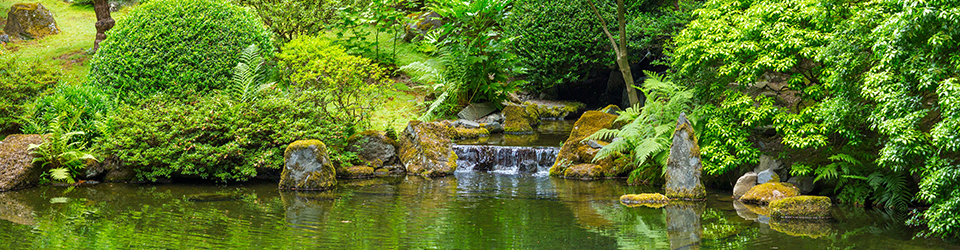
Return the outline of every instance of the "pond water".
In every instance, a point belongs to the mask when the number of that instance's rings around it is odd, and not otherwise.
[[[960,247],[935,239],[912,239],[917,229],[904,226],[907,213],[850,207],[836,208],[833,212],[834,219],[818,221],[776,222],[738,208],[726,193],[710,192],[708,202],[674,203],[663,208],[627,207],[616,201],[621,194],[656,191],[625,185],[623,180],[586,181],[559,179],[521,172],[509,175],[459,170],[454,176],[432,179],[410,176],[342,181],[336,189],[324,192],[297,192],[276,190],[277,183],[248,183],[240,185],[182,184],[139,185],[133,184],[102,184],[86,188],[43,187],[0,193],[0,249],[186,249],[203,248],[228,249],[610,249],[956,249]],[[224,198],[195,201],[194,195],[213,192],[230,193]]]

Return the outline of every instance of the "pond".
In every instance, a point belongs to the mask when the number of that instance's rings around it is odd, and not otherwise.
[[[74,189],[48,186],[0,193],[0,249],[186,249],[203,248],[228,249],[620,249],[955,249],[959,246],[936,239],[912,239],[917,229],[904,226],[903,221],[910,216],[903,212],[844,207],[834,209],[831,220],[779,222],[752,213],[732,201],[727,192],[710,192],[708,202],[674,203],[663,208],[627,207],[617,201],[621,194],[657,191],[626,185],[623,180],[586,181],[561,179],[526,173],[506,174],[459,171],[454,176],[432,179],[410,176],[397,176],[377,179],[343,180],[336,189],[324,192],[297,192],[277,190],[277,183],[268,182],[221,186],[209,184],[106,184]],[[223,197],[195,196],[199,193],[226,193]]]

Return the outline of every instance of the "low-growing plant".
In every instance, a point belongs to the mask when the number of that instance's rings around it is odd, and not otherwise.
[[[89,85],[67,84],[62,84],[53,89],[52,93],[40,97],[26,107],[25,113],[21,119],[25,125],[21,129],[22,133],[33,134],[45,133],[52,125],[53,121],[65,117],[77,120],[64,129],[68,131],[81,131],[85,133],[84,138],[90,141],[103,135],[96,125],[108,118],[109,114],[116,106],[116,99],[101,89]],[[67,125],[61,122],[58,126]]]
[[[180,98],[190,94],[222,89],[228,86],[231,76],[231,70],[240,60],[238,52],[250,44],[257,44],[265,56],[269,57],[273,51],[270,33],[257,16],[249,10],[227,1],[215,0],[153,0],[134,9],[123,18],[117,20],[117,25],[108,32],[107,38],[91,61],[90,79],[97,86],[112,88],[124,99],[144,97],[157,92],[168,91],[175,97]]]
[[[59,81],[61,73],[57,68],[43,63],[39,61],[28,62],[24,61],[17,57],[0,57],[0,131],[4,131],[10,129],[16,129],[22,126],[23,122],[20,118],[26,111],[28,105],[38,96],[52,87]]]
[[[53,180],[71,183],[75,182],[74,176],[84,168],[86,160],[98,161],[86,148],[86,142],[81,138],[74,138],[77,136],[83,136],[86,134],[81,131],[72,131],[68,129],[75,127],[79,119],[79,116],[70,117],[65,114],[52,118],[45,131],[46,141],[40,144],[30,144],[29,148],[35,156],[32,162],[41,163],[42,169],[49,169],[49,175]],[[67,119],[61,123],[61,119]]]

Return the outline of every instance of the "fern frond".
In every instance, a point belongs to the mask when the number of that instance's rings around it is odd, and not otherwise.
[[[630,149],[631,145],[628,140],[617,140],[601,148],[597,153],[591,161],[596,162],[611,156],[617,153],[624,152]]]
[[[580,141],[597,140],[606,140],[611,138],[615,138],[620,132],[620,130],[616,129],[601,129]]]
[[[433,103],[432,102],[428,109],[423,115],[418,118],[418,120],[423,121],[427,121],[432,115],[435,109],[447,99],[448,95],[449,92],[444,91]]]
[[[846,162],[855,165],[862,165],[860,164],[862,163],[852,156],[845,154],[836,154],[827,158],[829,159],[829,160],[837,162],[838,161]]]
[[[647,160],[650,156],[660,152],[666,149],[657,138],[646,138],[639,143],[634,150],[634,163],[637,165],[643,165]]]
[[[72,176],[67,168],[55,168],[49,170],[51,178],[55,180],[64,181],[68,183],[75,183],[74,178],[73,180]]]

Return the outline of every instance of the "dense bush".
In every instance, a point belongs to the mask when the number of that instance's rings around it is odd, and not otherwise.
[[[23,119],[26,124],[22,129],[23,133],[38,134],[52,129],[70,132],[81,131],[85,133],[85,139],[93,139],[102,135],[97,126],[106,119],[115,106],[115,99],[100,89],[92,86],[72,84],[62,84],[53,89],[52,93],[37,98],[32,104],[27,106]],[[54,124],[55,120],[61,120]]]
[[[279,168],[283,161],[283,150],[288,144],[300,139],[319,139],[331,146],[335,154],[354,130],[352,125],[321,118],[325,116],[325,104],[318,101],[320,96],[327,95],[321,90],[309,90],[287,94],[273,91],[252,102],[234,103],[231,96],[219,94],[182,100],[178,100],[163,94],[143,99],[139,104],[121,107],[113,118],[112,135],[101,142],[104,153],[116,157],[127,167],[133,168],[141,179],[153,180],[174,175],[190,175],[222,181],[242,181],[255,176],[258,168]]]
[[[239,52],[251,44],[257,44],[263,53],[268,55],[274,50],[270,40],[271,35],[257,16],[248,10],[222,0],[156,0],[139,6],[117,22],[117,26],[112,29],[91,62],[90,79],[97,85],[116,89],[123,98],[146,96],[152,93],[170,90],[175,97],[180,93],[199,92],[224,88],[230,80],[231,70],[239,60]]]
[[[237,0],[236,2],[242,5],[251,7],[280,40],[287,42],[301,35],[313,35],[325,30],[326,26],[334,22],[337,16],[337,10],[347,6],[345,1],[311,0]]]
[[[282,74],[281,80],[286,81],[293,89],[317,90],[317,94],[313,96],[321,109],[322,118],[331,122],[350,124],[355,124],[366,121],[374,111],[386,101],[382,98],[383,88],[387,87],[382,70],[368,59],[347,54],[344,48],[317,37],[302,36],[285,45],[282,52],[277,56]]]
[[[4,57],[0,59],[0,131],[11,129],[16,129],[22,125],[20,118],[23,115],[25,106],[31,103],[35,98],[58,82],[61,74],[56,68],[42,63],[38,61],[30,62],[25,62],[16,57]]]

